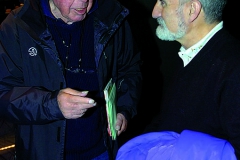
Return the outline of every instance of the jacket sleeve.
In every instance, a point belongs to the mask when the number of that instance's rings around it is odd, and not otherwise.
[[[122,113],[126,118],[128,120],[137,114],[137,107],[140,99],[141,93],[142,83],[142,79],[141,68],[142,62],[139,49],[137,47],[134,42],[131,31],[130,27],[127,21],[126,20],[120,28],[118,36],[116,36],[117,40],[115,40],[121,44],[119,48],[117,47],[118,52],[117,65],[117,70],[118,68],[117,75],[117,107],[118,112]]]
[[[11,122],[18,124],[41,124],[60,119],[64,118],[58,106],[57,101],[57,90],[53,91],[48,90],[43,87],[34,87],[26,84],[24,80],[23,71],[23,64],[21,49],[19,42],[19,38],[16,33],[16,27],[10,19],[8,19],[7,23],[2,24],[0,32],[0,119],[5,119]],[[8,25],[8,23],[12,23],[12,25]]]

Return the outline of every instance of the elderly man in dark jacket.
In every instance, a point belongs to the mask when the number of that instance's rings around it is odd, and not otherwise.
[[[31,0],[24,2],[23,6],[11,12],[1,25],[0,36],[0,117],[16,124],[16,158],[22,160],[46,160],[77,159],[91,159],[103,156],[107,159],[114,159],[117,148],[117,140],[112,140],[107,131],[107,120],[103,89],[111,78],[116,85],[117,91],[117,99],[116,103],[117,111],[116,129],[118,136],[127,129],[127,121],[137,113],[136,109],[140,96],[142,76],[140,70],[140,53],[133,44],[133,40],[129,26],[126,20],[129,11],[114,0],[82,1],[73,0],[69,1],[59,0]]]

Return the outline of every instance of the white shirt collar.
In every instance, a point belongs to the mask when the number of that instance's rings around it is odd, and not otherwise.
[[[193,59],[206,43],[210,40],[213,35],[221,29],[223,28],[223,21],[222,21],[217,25],[202,39],[194,45],[186,50],[185,50],[183,46],[181,46],[179,53],[178,51],[179,57],[183,60],[184,66],[184,67]]]

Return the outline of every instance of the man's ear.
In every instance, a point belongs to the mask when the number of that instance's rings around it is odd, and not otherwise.
[[[202,7],[201,3],[197,0],[192,0],[189,11],[189,21],[192,22],[196,19],[197,19],[197,18],[201,12],[202,8]]]

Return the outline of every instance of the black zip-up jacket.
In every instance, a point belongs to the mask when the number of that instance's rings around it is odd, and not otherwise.
[[[59,160],[63,159],[65,128],[65,120],[58,106],[57,100],[57,96],[60,89],[65,88],[66,84],[63,74],[63,67],[56,49],[55,45],[47,28],[44,15],[42,13],[39,2],[40,0],[25,1],[23,6],[11,12],[1,25],[0,36],[0,118],[8,120],[16,125],[16,155],[18,160]],[[134,46],[130,28],[126,18],[129,13],[127,9],[122,6],[115,0],[98,0],[99,5],[98,9],[91,14],[94,18],[94,41],[95,59],[99,81],[100,92],[101,92],[111,77],[116,82],[117,88],[117,112],[123,113],[128,120],[137,114],[136,108],[139,101],[142,81],[140,52]],[[105,128],[103,128],[106,143],[111,154],[115,157],[117,142],[110,139]],[[105,114],[105,110],[102,110],[102,118],[107,128],[107,119]],[[103,91],[101,95],[103,98]]]

